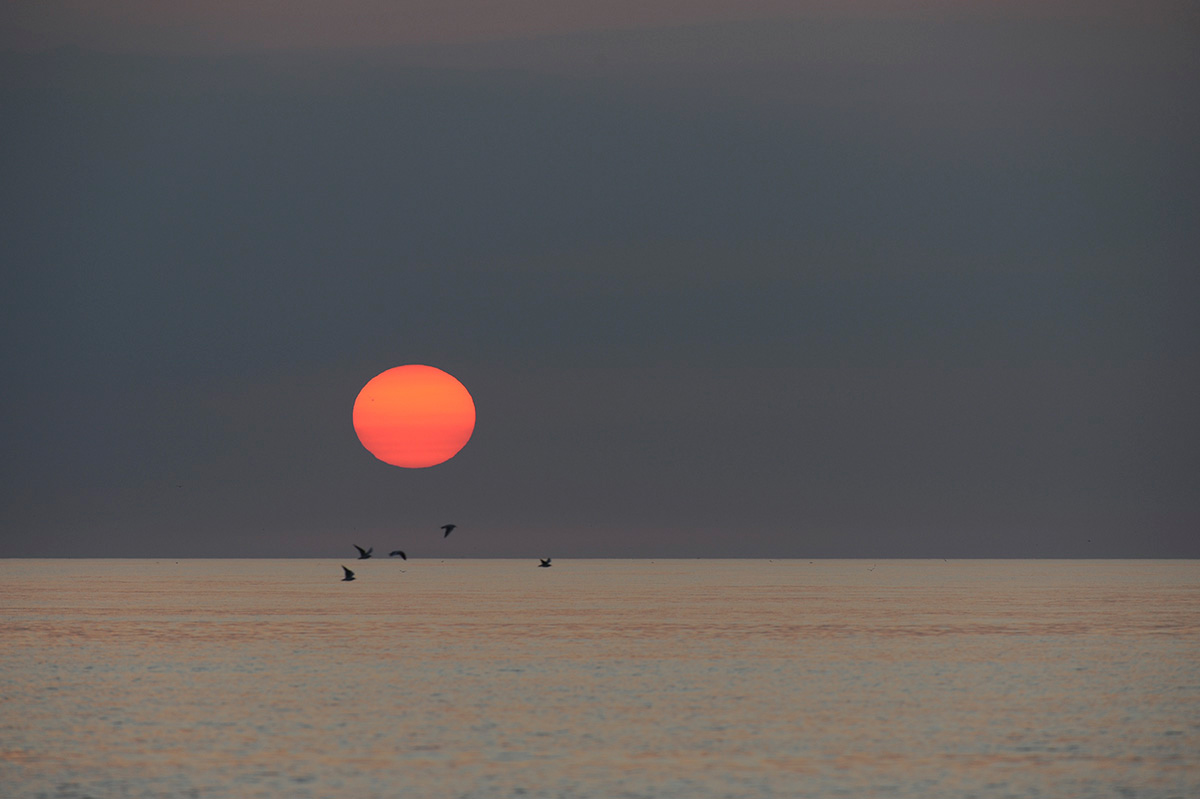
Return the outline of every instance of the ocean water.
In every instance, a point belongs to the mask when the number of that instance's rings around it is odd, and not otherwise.
[[[1059,561],[555,560],[551,569],[537,569],[535,560],[0,560],[0,797],[648,797],[1144,797],[1200,798],[1200,561]],[[340,582],[342,562],[359,572],[356,582]]]

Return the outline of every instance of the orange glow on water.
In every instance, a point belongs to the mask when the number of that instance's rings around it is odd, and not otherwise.
[[[473,433],[476,417],[475,405],[470,394],[458,380],[440,369],[423,365],[406,365],[389,369],[369,381],[359,393],[353,408],[353,426],[363,446],[380,460],[393,465],[409,468],[429,467],[447,461],[461,450]]]

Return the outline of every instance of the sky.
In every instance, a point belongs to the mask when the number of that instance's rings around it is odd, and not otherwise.
[[[323,2],[16,2],[0,10],[0,262],[5,270],[0,345],[0,557],[345,557],[354,543],[421,557],[1200,557],[1200,147],[1200,14],[1184,3],[864,2]],[[408,362],[438,366],[463,381],[478,408],[474,437],[452,461],[423,471],[386,466],[360,446],[350,422],[356,393],[377,373]]]

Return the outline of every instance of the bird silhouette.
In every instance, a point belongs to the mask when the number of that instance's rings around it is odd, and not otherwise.
[[[355,581],[355,573],[343,565],[342,567],[344,571],[344,576],[342,581]]]
[[[538,568],[547,568],[551,567],[551,558],[546,558],[544,559],[538,559],[541,561]]]
[[[358,551],[359,555],[358,559],[366,559],[370,558],[373,551],[373,547],[369,548],[365,550],[357,545],[354,545]]]
[[[405,552],[400,550],[396,550],[389,553],[389,557],[394,557],[399,556],[403,560],[408,560]]]
[[[445,532],[443,538],[448,537],[451,532],[455,529],[457,525],[453,524],[442,525],[441,529]]]

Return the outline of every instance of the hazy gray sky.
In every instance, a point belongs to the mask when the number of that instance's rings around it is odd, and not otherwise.
[[[738,4],[526,3],[499,15],[491,4],[303,3],[281,12],[243,3],[17,3],[0,15],[0,192],[4,278],[0,555],[343,556],[353,542],[423,556],[1200,556],[1200,325],[1197,321],[1200,199],[1200,24],[1185,4],[874,4]],[[456,459],[425,471],[378,463],[355,439],[349,412],[363,383],[401,363],[429,363],[455,374],[475,396],[479,425]],[[436,527],[451,520],[461,527],[443,543]]]

